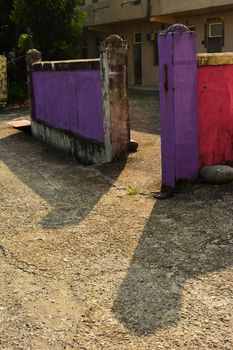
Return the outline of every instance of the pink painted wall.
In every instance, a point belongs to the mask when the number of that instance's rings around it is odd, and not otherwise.
[[[200,167],[207,165],[217,164],[221,164],[233,159],[233,65],[222,65],[218,66],[206,66],[198,68],[198,102],[199,124],[199,157]]]

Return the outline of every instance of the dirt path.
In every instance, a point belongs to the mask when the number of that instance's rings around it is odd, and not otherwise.
[[[83,167],[67,156],[58,152],[27,135],[13,130],[6,122],[16,115],[1,115],[0,122],[0,344],[0,350],[42,350],[147,349],[223,349],[233,349],[233,229],[233,184],[219,187],[195,186],[191,192],[186,192],[166,201],[157,202],[147,193],[160,189],[160,146],[158,112],[158,102],[153,95],[139,94],[131,98],[132,135],[140,144],[140,151],[129,156],[127,161],[96,167]],[[132,196],[128,195],[130,187],[136,189],[140,194]]]

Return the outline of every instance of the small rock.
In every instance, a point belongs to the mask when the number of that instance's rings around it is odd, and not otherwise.
[[[136,152],[138,148],[138,142],[137,142],[134,140],[130,140],[128,143],[128,151],[131,152]]]
[[[200,174],[201,178],[205,180],[207,182],[213,184],[224,184],[229,183],[233,181],[233,168],[228,166],[222,165],[216,165],[212,166],[206,166],[201,169]]]
[[[45,238],[41,237],[39,237],[34,239],[37,241],[45,241]]]

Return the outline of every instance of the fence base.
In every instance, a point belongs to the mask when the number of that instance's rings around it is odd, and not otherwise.
[[[106,155],[106,150],[104,144],[99,143],[91,140],[84,139],[78,136],[50,126],[32,120],[32,134],[37,138],[51,145],[60,150],[73,156],[82,163],[87,165],[105,163],[109,161]]]

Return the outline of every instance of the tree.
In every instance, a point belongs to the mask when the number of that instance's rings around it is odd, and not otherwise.
[[[13,22],[11,21],[10,16],[11,13],[13,8],[13,0],[0,0],[0,54],[5,54],[9,52],[15,45],[16,38],[15,37],[15,26]]]
[[[85,19],[85,14],[80,10],[79,6],[82,2],[79,0],[14,0],[14,5],[11,19],[28,34],[32,34],[32,40],[34,45],[37,49],[41,50],[45,59],[59,59],[70,58],[74,56],[74,45],[82,31],[82,26]]]

